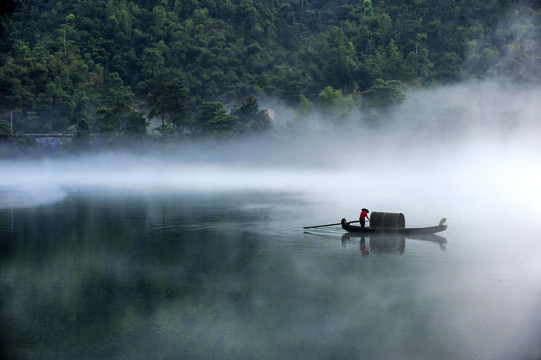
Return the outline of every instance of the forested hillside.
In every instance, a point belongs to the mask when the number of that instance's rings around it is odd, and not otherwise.
[[[122,135],[147,133],[148,118],[159,118],[162,125],[156,133],[163,135],[188,134],[200,136],[227,136],[268,130],[273,123],[257,101],[262,95],[278,98],[303,112],[317,107],[323,111],[339,103],[360,109],[381,109],[401,102],[404,86],[426,87],[473,78],[500,77],[519,82],[540,82],[540,1],[484,0],[361,0],[357,1],[335,0],[65,0],[18,0],[1,4],[0,81],[0,136],[8,136],[10,115],[16,120],[15,132],[62,132],[76,124],[79,134],[96,133]]]

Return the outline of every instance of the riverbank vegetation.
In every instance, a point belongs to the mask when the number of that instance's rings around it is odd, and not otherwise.
[[[541,5],[538,1],[482,0],[333,1],[307,0],[110,0],[64,1],[12,0],[1,4],[0,75],[0,141],[6,141],[15,133],[63,133],[71,131],[83,143],[92,134],[119,137],[233,137],[245,134],[266,132],[273,127],[272,112],[263,108],[261,99],[278,99],[298,112],[291,121],[314,111],[327,115],[330,122],[338,117],[354,114],[359,124],[373,121],[374,113],[401,103],[406,88],[423,88],[465,80],[498,77],[513,81],[532,83],[540,81],[541,58],[539,54]]]

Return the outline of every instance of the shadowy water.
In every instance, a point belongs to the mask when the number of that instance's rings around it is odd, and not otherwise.
[[[0,259],[1,351],[5,358],[20,359],[343,359],[539,359],[541,327],[541,272],[536,258],[540,247],[533,245],[533,233],[498,232],[489,227],[451,227],[441,235],[419,239],[355,237],[333,226],[303,233],[302,226],[312,224],[310,214],[315,205],[291,194],[211,194],[158,193],[150,194],[71,192],[61,201],[48,205],[0,210]]]

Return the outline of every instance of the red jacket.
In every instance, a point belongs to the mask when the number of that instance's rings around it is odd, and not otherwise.
[[[365,211],[362,211],[360,214],[359,220],[364,220],[368,215],[369,214]]]

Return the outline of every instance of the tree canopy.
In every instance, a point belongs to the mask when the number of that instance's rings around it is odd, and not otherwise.
[[[541,81],[540,29],[541,7],[538,1],[488,0],[417,0],[395,1],[365,0],[354,1],[288,0],[198,0],[126,0],[48,1],[7,1],[0,9],[0,118],[5,120],[13,109],[17,132],[63,131],[85,119],[90,131],[122,134],[141,133],[148,120],[155,117],[161,121],[161,129],[177,133],[208,134],[240,134],[252,131],[263,132],[273,125],[256,100],[259,96],[275,97],[306,110],[308,103],[325,109],[342,100],[373,109],[397,105],[402,100],[401,85],[422,86],[496,76],[518,81],[537,82]]]

